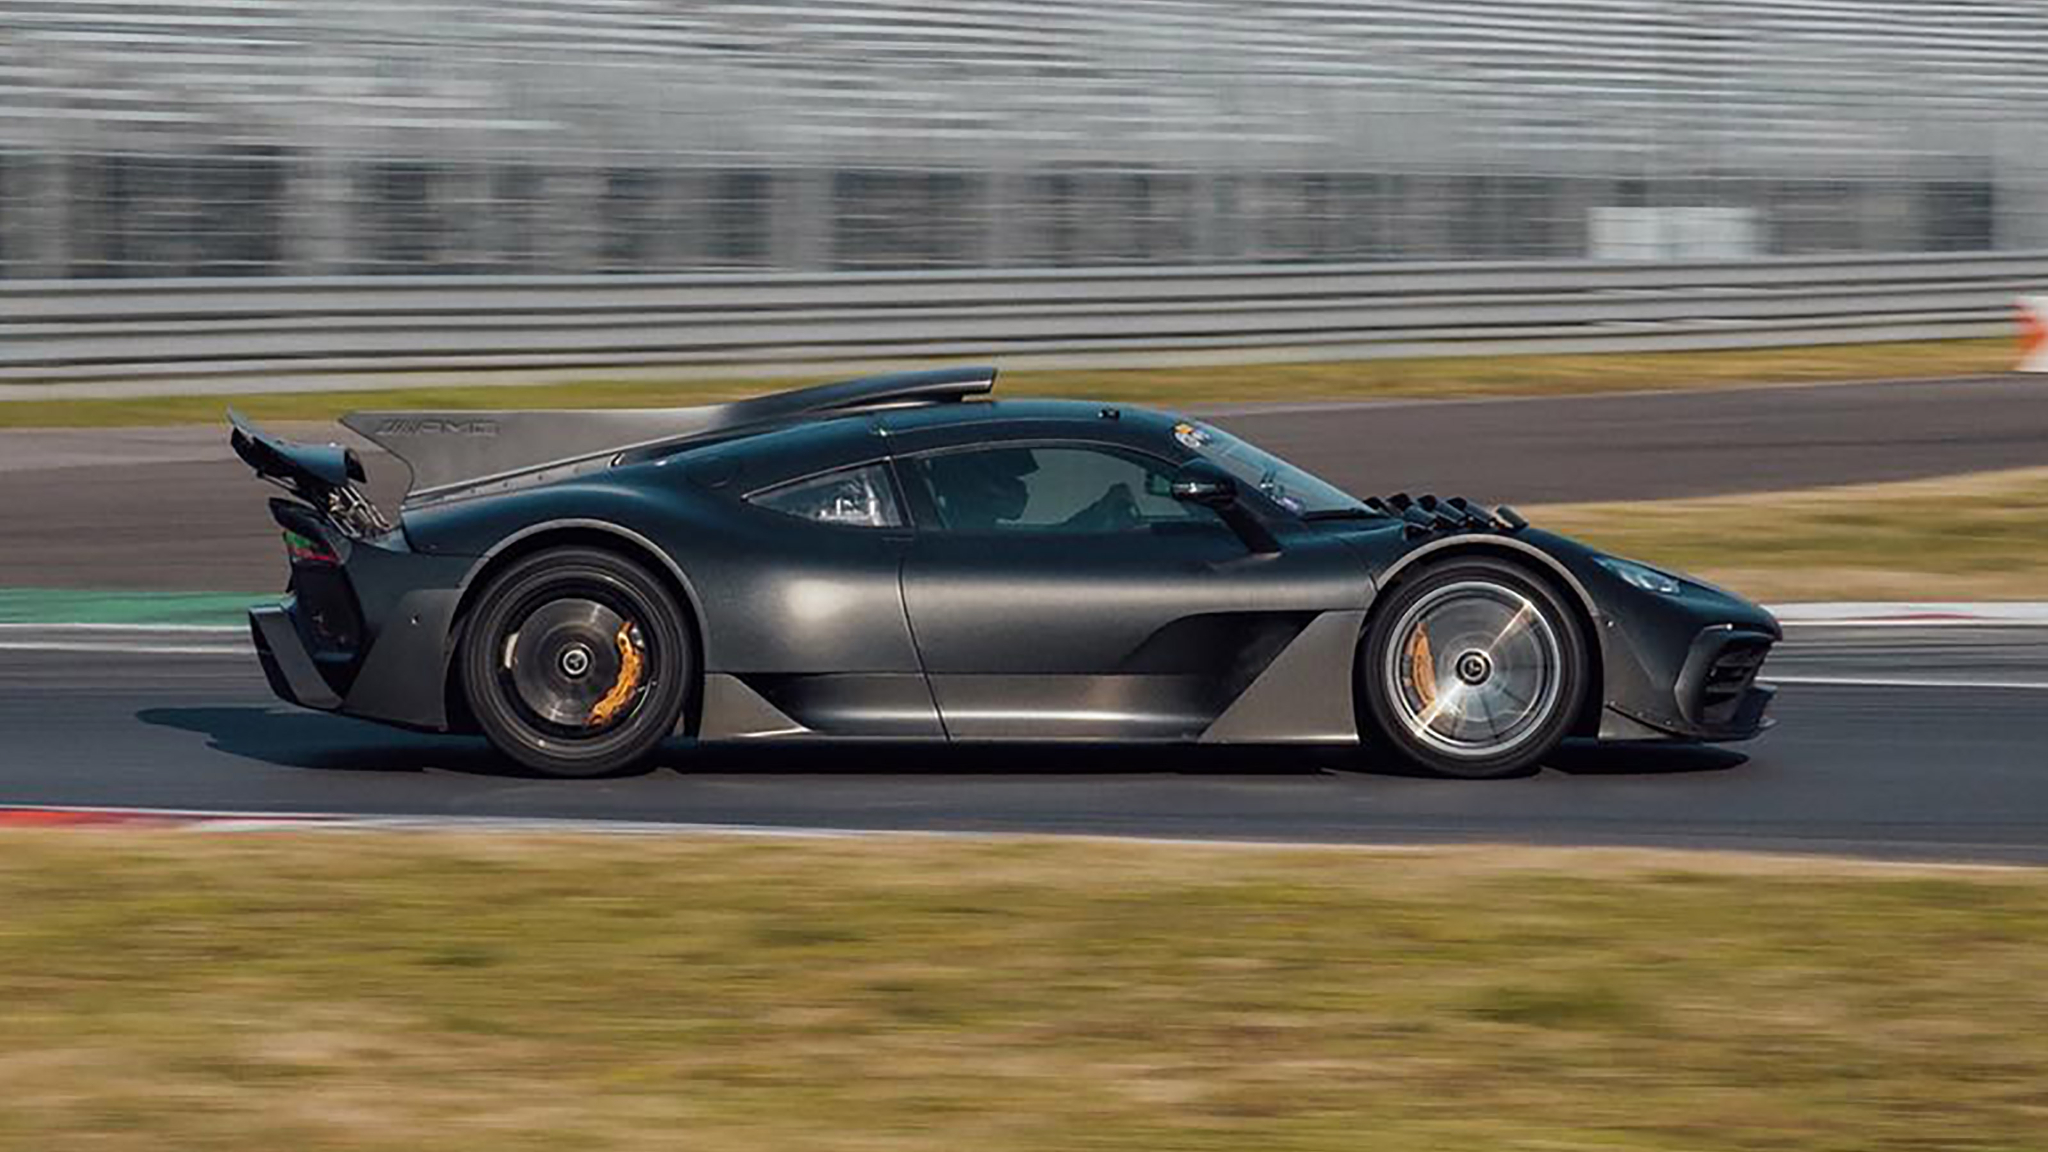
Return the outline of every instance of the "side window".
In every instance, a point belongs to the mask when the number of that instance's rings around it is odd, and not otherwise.
[[[809,521],[848,526],[883,528],[901,526],[904,522],[883,465],[876,464],[838,471],[786,484],[749,497],[750,503]]]
[[[971,533],[1016,533],[1021,532],[1095,534],[1148,530],[1156,525],[1182,525],[1216,520],[1214,512],[1174,500],[1170,490],[1172,467],[1142,455],[1096,446],[1000,446],[917,456],[908,461],[907,473],[926,489],[942,530]]]

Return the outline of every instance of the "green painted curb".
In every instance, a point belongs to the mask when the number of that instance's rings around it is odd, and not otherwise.
[[[254,604],[277,599],[276,594],[151,592],[27,588],[0,589],[0,624],[124,624],[139,625],[236,626],[246,624],[246,610]]]

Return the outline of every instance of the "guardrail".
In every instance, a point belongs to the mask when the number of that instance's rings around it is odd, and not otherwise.
[[[1010,364],[1094,364],[1339,359],[1398,356],[1748,347],[1993,335],[2010,332],[2015,298],[2048,285],[2048,251],[1960,256],[1805,258],[1682,264],[1600,262],[1396,265],[1288,265],[938,272],[588,277],[465,277],[0,282],[0,383],[404,371],[586,369],[997,357]]]

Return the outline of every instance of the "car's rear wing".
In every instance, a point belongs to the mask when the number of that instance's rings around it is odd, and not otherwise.
[[[317,445],[288,441],[260,430],[239,413],[230,408],[231,447],[263,479],[281,487],[326,516],[350,535],[362,539],[390,530],[389,521],[354,485],[365,480],[366,472],[356,451],[336,444]]]
[[[341,423],[403,461],[412,472],[407,500],[419,500],[484,483],[567,467],[632,448],[822,412],[864,406],[958,400],[992,391],[996,374],[994,368],[978,367],[909,372],[850,380],[764,396],[724,405],[685,408],[578,411],[370,411],[347,414]]]

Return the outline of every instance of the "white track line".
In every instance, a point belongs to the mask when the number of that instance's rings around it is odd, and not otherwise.
[[[1766,606],[1786,627],[1836,625],[1910,627],[1984,625],[2013,626],[2048,626],[2048,603],[2019,601],[1845,601],[1841,602],[1794,602]]]
[[[0,636],[15,634],[113,634],[132,633],[150,635],[247,635],[249,630],[246,625],[194,625],[172,624],[116,623],[10,623],[0,623]]]
[[[0,623],[0,652],[21,652],[190,656],[249,656],[254,650],[246,627],[206,625],[150,624],[78,624]]]
[[[1967,627],[2004,629],[2009,628],[2048,628],[2048,620],[2027,618],[1977,618],[1946,616],[1931,618],[1809,619],[1780,619],[1780,624],[1787,629],[1818,628],[1936,628]]]
[[[116,641],[98,642],[85,641],[33,640],[18,641],[0,640],[0,652],[29,652],[212,656],[245,657],[253,653],[253,647],[248,645],[235,646],[184,644],[124,644]]]
[[[2048,682],[2034,681],[1976,681],[1927,678],[1893,677],[1782,676],[1765,672],[1764,681],[1772,684],[1826,686],[1916,688],[1944,688],[1986,690],[2048,691]]]

